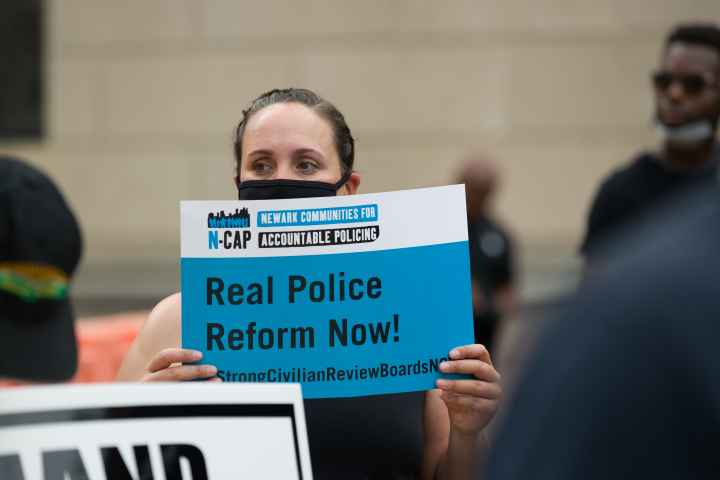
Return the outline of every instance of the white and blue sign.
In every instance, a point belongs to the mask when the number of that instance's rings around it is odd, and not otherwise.
[[[452,186],[387,193],[308,199],[182,203],[181,275],[182,307],[182,346],[204,352],[204,362],[218,366],[220,377],[227,382],[301,382],[305,398],[346,397],[431,389],[440,375],[438,367],[453,347],[473,343],[473,330],[464,187]]]
[[[0,390],[0,479],[5,480],[117,480],[140,479],[190,480],[234,480],[239,478],[313,480],[301,390],[298,385],[228,385],[208,383],[167,383],[162,385],[112,384],[24,387]]]

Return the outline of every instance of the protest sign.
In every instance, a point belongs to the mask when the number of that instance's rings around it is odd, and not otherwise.
[[[190,480],[227,480],[241,478],[282,478],[303,480],[312,478],[301,391],[298,385],[227,385],[215,384],[127,385],[112,385],[36,387],[15,388],[0,392],[0,479],[7,480],[117,480],[141,479]]]
[[[197,202],[181,202],[181,241],[182,347],[204,351],[203,362],[216,365],[223,381],[301,382],[305,398],[345,397],[432,389],[439,375],[438,366],[453,347],[473,343],[473,331],[464,187],[453,186],[388,193],[288,200]]]

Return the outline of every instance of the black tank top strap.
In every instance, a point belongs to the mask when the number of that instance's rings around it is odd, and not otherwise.
[[[423,416],[425,392],[347,398],[304,400],[314,477],[316,480],[329,479],[403,479],[418,478],[422,461],[423,445]]]

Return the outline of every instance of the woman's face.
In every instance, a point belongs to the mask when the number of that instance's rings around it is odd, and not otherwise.
[[[336,184],[342,176],[341,162],[335,146],[332,127],[327,121],[311,109],[299,103],[279,103],[268,106],[252,115],[244,130],[242,154],[239,174],[241,180],[265,180],[284,179],[317,181]],[[338,192],[338,194],[354,194],[359,184],[359,177],[357,173],[353,173],[350,179]]]

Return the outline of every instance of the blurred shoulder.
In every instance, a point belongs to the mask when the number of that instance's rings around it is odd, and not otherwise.
[[[604,179],[601,185],[601,190],[605,190],[619,188],[624,188],[634,185],[637,181],[641,181],[645,180],[648,174],[652,174],[661,169],[656,154],[649,151],[644,151],[637,154],[629,161],[611,171]]]

